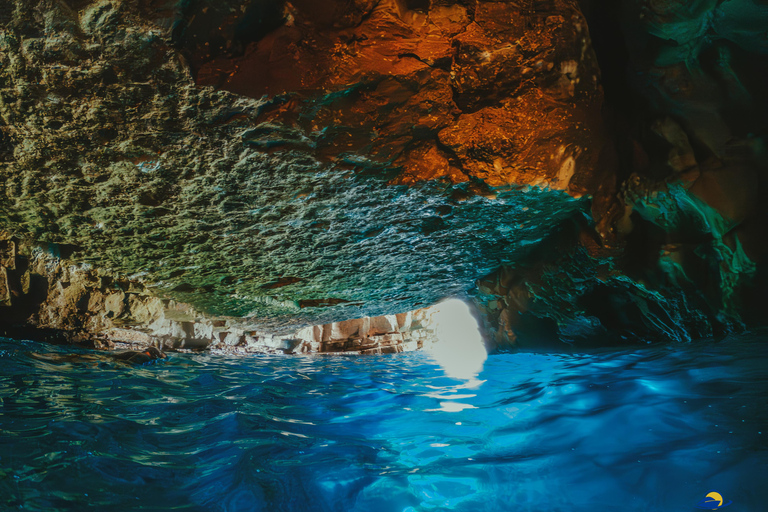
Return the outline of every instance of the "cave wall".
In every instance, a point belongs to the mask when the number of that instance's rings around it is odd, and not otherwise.
[[[302,354],[311,353],[378,354],[430,349],[438,342],[435,316],[439,311],[439,305],[399,314],[360,318],[306,327],[285,335],[264,331],[258,324],[242,318],[209,315],[195,309],[189,305],[153,295],[140,281],[128,279],[67,259],[73,248],[56,244],[30,244],[0,230],[0,305],[3,315],[0,319],[0,336],[38,340],[59,344],[73,344],[102,349],[111,349],[134,345],[150,345],[169,351],[211,351],[228,354]]]
[[[561,343],[614,345],[629,342],[682,341],[725,334],[765,323],[768,301],[764,263],[767,251],[766,214],[759,201],[766,191],[768,116],[764,95],[768,66],[764,27],[768,24],[768,6],[749,1],[701,2],[624,0],[620,2],[582,1],[601,67],[606,96],[605,123],[612,130],[617,159],[615,200],[592,219],[601,239],[597,243],[583,222],[568,222],[540,248],[536,261],[507,266],[481,280],[476,299],[485,312],[489,335],[498,346],[532,346]]]
[[[17,0],[0,5],[0,229],[7,231],[0,254],[28,246],[29,273],[4,260],[0,270],[0,324],[129,336],[178,330],[175,340],[195,340],[197,323],[209,346],[261,333],[287,340],[306,325],[306,347],[319,350],[326,324],[416,311],[449,296],[471,297],[481,313],[490,344],[498,347],[692,340],[761,323],[765,318],[765,215],[758,202],[765,188],[766,154],[766,6],[750,1],[537,0],[522,2],[459,0],[264,1],[260,0]],[[138,295],[154,304],[156,316],[120,328],[108,315],[118,293]],[[93,300],[67,297],[73,267]],[[47,283],[45,298],[31,294],[26,275]],[[338,343],[381,335],[358,330]],[[179,311],[194,319],[173,322]]]
[[[18,0],[3,9],[0,115],[4,137],[0,225],[21,239],[72,246],[72,259],[141,282],[155,295],[185,303],[208,314],[254,318],[262,327],[285,333],[303,325],[414,310],[466,291],[475,279],[516,258],[518,248],[536,243],[564,218],[587,206],[583,195],[596,188],[605,141],[599,118],[602,97],[586,24],[575,2],[539,2],[533,10],[501,2],[412,4],[389,1],[356,3],[338,20],[317,15],[320,4],[336,13],[343,4],[284,3],[277,15],[256,1],[203,2]]]
[[[528,183],[546,183],[552,188],[569,190],[574,195],[593,190],[598,180],[595,174],[603,146],[599,73],[586,24],[576,2],[560,1],[515,2],[407,1],[388,0],[351,2],[330,0],[307,2],[232,2],[219,5],[221,22],[202,22],[195,18],[177,28],[176,40],[191,62],[197,85],[212,85],[244,96],[280,98],[264,118],[281,127],[302,127],[307,133],[322,131],[315,154],[332,158],[359,152],[374,160],[401,167],[393,183],[409,183],[445,178],[452,182],[474,181],[488,187]],[[253,15],[252,39],[240,53],[220,47],[225,40],[231,47],[246,43],[236,37],[237,30],[245,31],[249,12],[263,5],[283,5],[283,23],[278,23],[279,13],[273,12],[270,17]],[[238,18],[234,29],[227,30],[227,6],[247,5],[244,18]],[[209,39],[220,38],[218,50],[210,50]],[[261,143],[288,143],[262,136]]]

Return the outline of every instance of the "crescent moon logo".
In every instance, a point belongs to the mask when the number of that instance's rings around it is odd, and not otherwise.
[[[715,491],[710,491],[702,500],[697,503],[697,508],[708,510],[717,510],[724,507],[731,505],[732,501],[725,502],[722,496],[719,492]]]

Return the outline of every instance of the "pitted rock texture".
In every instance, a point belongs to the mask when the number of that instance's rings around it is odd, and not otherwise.
[[[768,55],[764,29],[768,24],[768,4],[747,0],[686,2],[681,0],[623,1],[584,0],[584,6],[601,65],[610,113],[606,121],[616,128],[618,201],[601,203],[596,221],[600,239],[591,236],[592,226],[568,223],[537,249],[535,257],[504,268],[480,280],[476,300],[483,311],[489,338],[499,347],[575,344],[617,344],[629,342],[684,341],[722,334],[765,323],[768,316],[766,261],[768,246],[766,210],[759,204],[768,186],[768,106],[764,92],[767,85]]]
[[[54,244],[29,245],[0,231],[0,299],[3,307],[0,319],[0,335],[40,339],[53,343],[78,344],[104,349],[129,346],[153,346],[172,351],[210,350],[222,353],[286,353],[290,354],[327,353],[379,354],[417,350],[433,346],[437,341],[433,316],[437,310],[435,306],[402,314],[358,319],[308,327],[285,336],[277,336],[238,318],[208,316],[185,304],[152,296],[140,282],[118,277],[63,258],[68,249]]]
[[[604,141],[601,134],[599,74],[585,21],[575,2],[559,0],[528,2],[406,2],[386,0],[349,3],[326,0],[284,3],[283,24],[245,47],[243,55],[233,57],[225,50],[215,54],[200,42],[227,35],[226,24],[208,28],[193,20],[176,34],[195,65],[197,84],[210,84],[245,96],[279,98],[262,119],[315,142],[319,154],[327,157],[362,153],[377,161],[390,162],[403,168],[395,181],[409,183],[443,177],[455,183],[477,178],[492,187],[518,183],[543,183],[575,193],[591,192],[599,179],[595,172]],[[292,141],[262,138],[262,144],[288,144]],[[328,17],[328,13],[342,11],[348,15]]]
[[[686,341],[766,322],[766,214],[759,201],[766,191],[766,26],[768,6],[752,1],[533,0],[523,2],[452,0],[235,0],[176,2],[169,0],[17,0],[0,5],[0,227],[13,235],[0,240],[0,318],[73,333],[111,332],[112,338],[161,337],[171,346],[288,351],[396,351],[414,344],[398,314],[419,309],[450,295],[472,296],[482,312],[487,334],[498,347],[552,343],[613,344],[634,341]],[[19,247],[39,247],[21,255]]]
[[[523,8],[512,2],[273,2],[231,0],[211,2],[18,0],[4,4],[0,34],[0,111],[2,143],[0,226],[22,239],[71,246],[73,260],[141,282],[153,295],[185,303],[204,314],[243,317],[277,333],[290,333],[298,326],[415,310],[470,289],[475,279],[517,258],[563,219],[589,206],[575,198],[599,188],[599,160],[605,144],[599,118],[602,97],[586,24],[573,0],[540,1]]]

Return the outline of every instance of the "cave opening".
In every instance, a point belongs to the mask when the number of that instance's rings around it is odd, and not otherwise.
[[[473,315],[467,303],[458,299],[449,299],[434,305],[435,311],[432,317],[432,328],[435,334],[435,341],[429,352],[449,377],[466,380],[473,380],[482,369],[488,354],[477,320]]]

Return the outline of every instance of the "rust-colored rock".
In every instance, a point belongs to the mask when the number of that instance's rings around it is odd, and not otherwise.
[[[7,34],[0,39],[0,148],[3,152],[0,180],[8,200],[0,203],[0,226],[27,242],[51,248],[50,255],[143,282],[146,293],[212,316],[244,317],[253,324],[285,335],[302,326],[416,310],[450,296],[465,295],[477,278],[518,257],[566,217],[587,207],[587,196],[601,187],[606,142],[600,121],[602,94],[587,27],[575,0],[554,0],[526,5],[510,2],[313,1],[275,2],[224,0],[213,4],[199,2],[90,0],[74,3],[13,0],[17,8],[3,12]],[[52,298],[50,313],[40,313],[41,324],[53,324],[56,315],[80,315],[91,306],[118,319],[130,314],[155,322],[127,289],[124,301],[100,285],[72,280],[68,286],[52,285],[43,291]],[[32,268],[21,271],[12,287],[35,289],[37,277],[51,274]]]
[[[289,102],[263,114],[265,121],[329,133],[318,146],[318,153],[329,158],[345,152],[360,152],[403,167],[396,184],[444,178],[456,183],[475,177],[492,187],[514,184],[541,184],[581,194],[595,192],[602,177],[598,163],[605,144],[600,115],[602,101],[597,64],[591,48],[586,23],[574,1],[537,2],[532,9],[510,2],[478,2],[470,7],[458,2],[426,2],[410,10],[407,2],[388,0],[357,5],[353,22],[326,23],[316,11],[336,12],[340,6],[333,2],[285,4],[285,23],[246,48],[242,57],[219,56],[199,66],[197,84],[212,85],[244,95],[290,98]],[[199,49],[191,58],[202,58]]]

